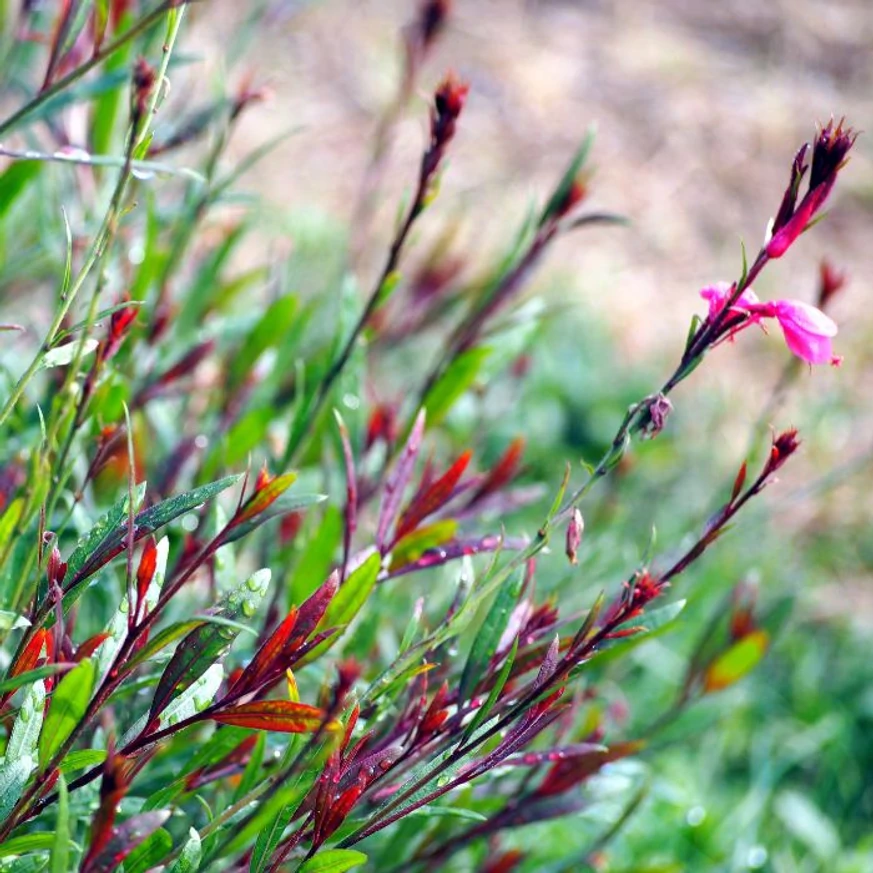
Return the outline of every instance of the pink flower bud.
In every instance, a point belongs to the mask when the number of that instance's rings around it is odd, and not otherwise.
[[[584,529],[584,520],[580,510],[576,507],[568,524],[566,536],[566,554],[570,563],[575,565],[578,561],[577,554],[578,547],[579,547]]]

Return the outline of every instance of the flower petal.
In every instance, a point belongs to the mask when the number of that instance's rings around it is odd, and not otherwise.
[[[834,321],[819,309],[801,301],[791,300],[781,300],[774,303],[777,317],[781,323],[788,321],[801,331],[822,336],[832,337],[837,334],[838,328]]]

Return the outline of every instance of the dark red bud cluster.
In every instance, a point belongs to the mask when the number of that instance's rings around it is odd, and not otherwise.
[[[134,128],[136,128],[148,112],[148,104],[154,90],[157,79],[155,69],[141,56],[135,63],[132,78],[133,91],[132,98],[132,112]]]
[[[434,102],[431,112],[430,146],[424,156],[421,171],[422,179],[429,180],[436,170],[443,157],[445,149],[455,135],[457,120],[463,109],[470,86],[456,77],[453,73],[449,73],[437,89],[434,96]]]
[[[819,309],[825,309],[833,298],[844,288],[848,280],[846,272],[837,270],[827,259],[822,259],[820,266],[819,283],[817,305]]]
[[[770,455],[765,466],[764,476],[770,475],[778,470],[792,454],[796,451],[800,444],[796,429],[790,429],[781,433],[774,438],[772,443]]]

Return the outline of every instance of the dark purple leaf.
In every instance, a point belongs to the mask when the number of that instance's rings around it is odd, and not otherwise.
[[[425,426],[425,412],[423,408],[418,414],[406,444],[394,469],[386,482],[377,527],[375,542],[377,548],[382,551],[385,547],[389,531],[400,509],[404,491],[411,478],[420,448]]]

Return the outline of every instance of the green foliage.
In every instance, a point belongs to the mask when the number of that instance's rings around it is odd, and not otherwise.
[[[27,46],[0,39],[1,141],[13,158],[0,171],[0,707],[0,871],[294,870],[303,873],[447,869],[581,870],[602,862],[609,870],[859,871],[871,869],[871,684],[867,640],[842,618],[822,618],[815,592],[822,578],[868,576],[873,560],[865,530],[816,523],[801,534],[766,523],[758,493],[783,494],[768,509],[819,507],[832,481],[813,477],[805,495],[776,489],[772,454],[737,475],[743,448],[712,439],[744,419],[708,373],[730,354],[695,348],[710,321],[694,315],[681,360],[639,361],[620,355],[600,313],[567,306],[568,281],[551,289],[534,274],[558,237],[615,217],[579,211],[594,139],[590,131],[551,191],[543,191],[496,258],[473,245],[466,257],[485,279],[458,278],[448,237],[423,254],[419,236],[439,229],[438,195],[467,91],[448,78],[425,113],[408,96],[424,91],[425,50],[443,29],[416,17],[407,27],[403,82],[383,120],[352,228],[307,207],[286,218],[245,193],[245,177],[287,134],[266,142],[231,166],[229,145],[258,89],[204,97],[202,59],[181,46],[186,7],[169,0],[129,5],[119,21],[103,0],[29,11]],[[370,233],[394,124],[408,111],[431,125],[417,167],[392,166],[411,186],[387,253],[355,250]],[[828,437],[819,422],[850,421],[853,397],[844,389],[811,395],[795,411],[814,457],[827,459]],[[226,53],[257,61],[264,8],[255,3]],[[576,566],[560,557],[569,512],[581,502],[586,521]],[[780,386],[761,421],[782,420],[782,393],[797,374],[760,366],[754,378]],[[677,408],[660,435],[652,403],[670,394]],[[763,266],[743,254],[741,279],[755,280]],[[369,287],[363,279],[370,257],[385,268]],[[57,148],[74,140],[84,130],[88,151]],[[274,246],[277,224],[291,245]]]

